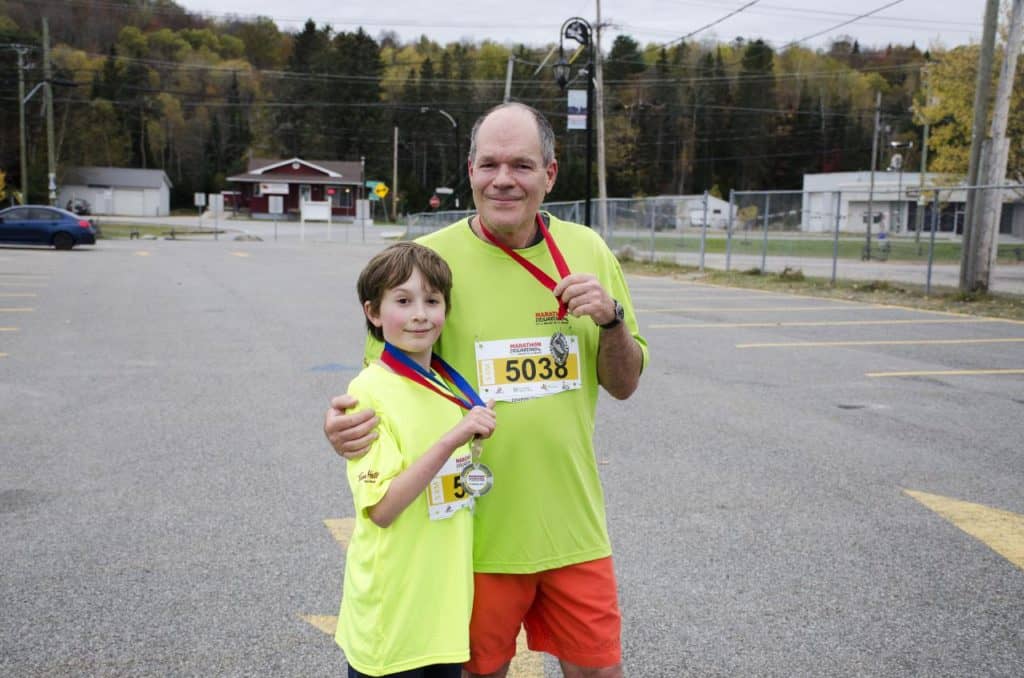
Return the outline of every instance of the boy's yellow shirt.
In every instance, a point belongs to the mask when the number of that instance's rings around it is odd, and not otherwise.
[[[372,408],[380,418],[379,436],[365,456],[346,465],[356,513],[356,524],[346,557],[345,579],[336,637],[352,667],[371,676],[394,673],[432,664],[465,662],[469,656],[468,631],[473,597],[472,552],[472,514],[464,508],[445,520],[429,520],[426,492],[420,494],[388,528],[377,527],[365,512],[385,495],[389,482],[461,420],[463,409],[425,388],[373,362],[350,383],[347,391],[359,399],[358,409]]]

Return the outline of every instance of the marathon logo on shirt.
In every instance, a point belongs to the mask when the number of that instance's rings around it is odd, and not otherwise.
[[[380,474],[376,471],[368,471],[360,472],[358,476],[358,481],[370,484],[376,484]]]
[[[560,324],[566,322],[559,319],[557,310],[552,310],[550,311],[544,311],[535,313],[535,325],[547,325]]]
[[[544,344],[540,341],[524,341],[522,342],[513,342],[509,344],[509,353],[512,355],[539,355],[544,353]]]

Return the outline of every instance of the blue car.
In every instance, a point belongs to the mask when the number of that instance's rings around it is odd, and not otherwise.
[[[95,245],[97,232],[92,222],[66,210],[45,205],[22,205],[0,210],[0,243],[24,245],[42,245],[51,246],[61,250],[69,250],[77,245]]]

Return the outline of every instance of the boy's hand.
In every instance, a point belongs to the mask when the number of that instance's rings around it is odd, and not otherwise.
[[[333,398],[330,407],[325,414],[324,429],[325,435],[335,451],[348,460],[359,458],[367,452],[371,444],[378,436],[375,429],[379,422],[373,410],[365,410],[352,414],[345,414],[346,410],[355,407],[358,401],[347,393]]]
[[[459,447],[476,437],[489,438],[492,434],[496,425],[496,414],[493,408],[495,401],[491,401],[484,407],[477,406],[472,408],[452,430],[452,433],[455,437],[455,446]]]

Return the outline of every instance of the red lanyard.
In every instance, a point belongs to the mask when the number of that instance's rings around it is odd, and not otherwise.
[[[436,354],[432,355],[431,366],[445,381],[438,379],[389,342],[386,342],[380,360],[395,372],[429,389],[467,410],[475,406],[484,406],[483,401],[470,384],[455,369]],[[454,392],[452,385],[462,393],[464,398]]]
[[[550,290],[554,290],[557,282],[541,269],[523,257],[517,252],[495,238],[485,225],[482,216],[478,215],[479,222],[482,233],[489,241],[518,263],[536,279]],[[539,212],[536,216],[536,222],[545,241],[559,275],[563,278],[571,274],[563,256],[541,217]],[[567,305],[559,300],[558,318],[563,320],[567,312]]]

